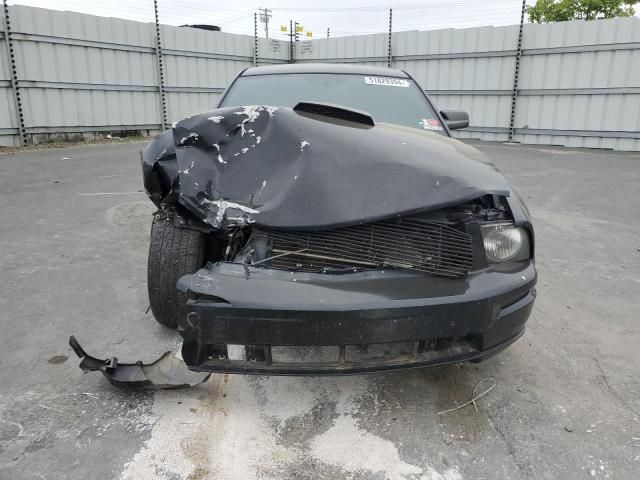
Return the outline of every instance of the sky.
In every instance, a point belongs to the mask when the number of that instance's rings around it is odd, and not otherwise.
[[[263,7],[271,9],[271,17],[269,23],[269,38],[288,39],[287,34],[280,31],[281,25],[288,26],[290,19],[299,22],[304,30],[303,38],[307,39],[306,32],[310,32],[313,38],[326,38],[328,29],[331,37],[348,35],[388,32],[389,8],[393,7],[393,30],[397,31],[471,27],[489,25],[497,26],[519,24],[523,0],[323,0],[158,0],[160,22],[171,25],[198,24],[219,25],[225,32],[254,35],[254,12]],[[153,0],[8,0],[8,4],[19,4],[148,22],[154,21]],[[259,36],[265,37],[264,23],[258,22]],[[533,5],[536,0],[526,0]],[[638,3],[636,17],[640,10]]]
[[[332,36],[387,32],[388,28],[389,7],[393,7],[393,31],[418,30],[430,30],[442,28],[461,28],[486,25],[506,25],[519,23],[522,0],[430,0],[421,2],[414,0],[247,0],[224,1],[206,0],[158,0],[160,22],[172,25],[200,23],[217,25],[227,32],[254,35],[254,13],[260,8],[266,7],[272,10],[269,25],[269,38],[288,39],[280,30],[281,25],[288,26],[290,20],[299,21],[305,32],[311,32],[313,38],[326,38],[328,28]],[[67,10],[103,16],[150,22],[154,21],[153,0],[9,0],[9,4],[20,4],[60,10]],[[264,24],[258,22],[259,36],[265,36]]]

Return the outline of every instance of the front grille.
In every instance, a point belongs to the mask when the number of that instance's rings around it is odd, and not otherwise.
[[[410,269],[435,275],[458,277],[466,275],[472,267],[473,255],[471,237],[466,233],[444,224],[417,218],[400,218],[392,220],[315,232],[260,230],[254,231],[254,242],[268,245],[268,258],[255,262],[257,266],[291,271],[314,272],[356,271],[390,268]]]

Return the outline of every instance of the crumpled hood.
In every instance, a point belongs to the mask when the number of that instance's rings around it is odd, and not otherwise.
[[[411,212],[430,210],[468,201],[486,194],[510,195],[511,188],[481,152],[458,141],[435,133],[387,124],[365,125],[345,120],[282,108],[263,106],[250,106],[239,108],[224,108],[187,118],[154,140],[142,152],[145,187],[155,204],[177,202],[213,229],[219,229],[250,223],[267,227],[314,228],[362,223]]]

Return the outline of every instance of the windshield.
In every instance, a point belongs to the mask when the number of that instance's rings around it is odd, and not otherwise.
[[[293,108],[299,101],[309,101],[336,104],[366,111],[377,121],[401,125],[445,134],[443,127],[435,112],[415,82],[409,79],[391,77],[348,74],[276,74],[239,77],[229,90],[219,107],[254,105],[267,105]]]

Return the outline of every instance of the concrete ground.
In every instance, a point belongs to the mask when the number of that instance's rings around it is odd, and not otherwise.
[[[537,251],[540,274],[539,295],[525,336],[502,354],[485,363],[366,376],[335,378],[293,378],[214,375],[208,383],[189,390],[139,394],[111,387],[100,374],[82,374],[66,340],[74,333],[90,353],[130,360],[153,360],[165,349],[177,349],[179,335],[156,324],[147,310],[146,258],[152,206],[142,192],[138,152],[142,144],[88,146],[0,155],[0,320],[0,478],[13,479],[368,479],[415,480],[639,478],[640,466],[640,213],[640,155],[584,150],[479,144],[528,200],[537,230]],[[476,383],[488,377],[496,378],[497,387],[473,406],[440,416],[436,413],[468,400]]]

